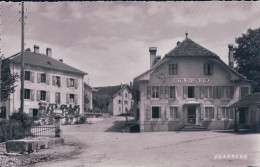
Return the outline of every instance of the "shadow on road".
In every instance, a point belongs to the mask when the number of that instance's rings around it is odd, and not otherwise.
[[[260,134],[260,132],[258,132],[250,130],[243,130],[245,129],[241,130],[237,132],[236,132],[229,130],[214,130],[214,132],[222,133],[226,133],[239,135],[243,135],[256,134]]]
[[[107,132],[122,132],[122,128],[123,129],[125,125],[125,121],[114,121],[113,124],[113,126],[112,126],[106,130],[104,131]]]

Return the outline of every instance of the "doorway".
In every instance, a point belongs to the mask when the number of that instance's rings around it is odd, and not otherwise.
[[[247,108],[242,108],[240,109],[239,110],[239,124],[245,124],[246,120],[245,116],[246,118],[246,112]]]
[[[187,106],[187,123],[190,124],[196,124],[196,106]]]

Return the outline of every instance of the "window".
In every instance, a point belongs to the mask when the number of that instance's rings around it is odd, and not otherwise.
[[[230,93],[231,95],[230,91],[230,87],[228,86],[223,86],[222,89],[222,96],[223,98],[227,98],[230,99]]]
[[[72,78],[70,78],[69,81],[69,87],[75,87],[75,80]]]
[[[170,98],[176,98],[176,91],[175,86],[170,86]]]
[[[125,98],[129,97],[128,96],[127,92],[126,94],[125,92]]]
[[[31,92],[30,89],[25,89],[24,92],[24,99],[30,99],[31,97],[30,96]]]
[[[75,100],[74,95],[75,94],[70,94],[69,99],[70,99],[70,103],[74,103]]]
[[[242,98],[247,95],[249,94],[249,87],[241,87],[240,90],[241,88],[240,93],[241,91],[241,97],[239,98]]]
[[[121,112],[121,107],[119,107],[119,112]]]
[[[225,107],[220,108],[222,109],[222,117],[225,118],[233,119],[233,110],[231,108]]]
[[[61,77],[59,76],[54,76],[54,80],[53,83],[54,81],[54,86],[61,87]]]
[[[169,64],[169,75],[177,75],[177,64]]]
[[[178,117],[178,107],[170,107],[170,118],[172,118],[177,119]]]
[[[128,101],[125,100],[124,103],[126,105],[128,105]]]
[[[152,86],[152,98],[159,98],[159,86]]]
[[[56,92],[55,95],[55,102],[56,104],[60,104],[61,103],[60,98],[60,92]]]
[[[160,107],[152,107],[152,118],[160,118]]]
[[[205,107],[205,118],[214,119],[214,107]]]
[[[33,109],[33,117],[37,117],[38,115],[38,109]]]
[[[207,98],[212,98],[212,93],[213,95],[212,90],[212,86],[205,86],[204,97]]]
[[[30,81],[31,79],[31,72],[29,71],[25,71],[25,78],[23,78],[27,81]]]
[[[195,98],[195,87],[193,86],[188,86],[188,98]]]
[[[43,73],[41,75],[41,83],[46,83],[46,75],[47,74]]]
[[[207,75],[212,75],[213,73],[213,64],[209,64],[208,63],[204,64],[204,74]]]
[[[6,107],[0,107],[0,118],[6,118]]]
[[[40,100],[45,101],[46,99],[46,91],[40,91]]]
[[[125,108],[125,112],[128,113],[128,110],[126,106]]]
[[[216,99],[220,99],[222,95],[221,96],[222,91],[222,87],[220,86],[214,86],[213,89],[213,98]]]
[[[121,104],[121,100],[118,100],[118,104]]]

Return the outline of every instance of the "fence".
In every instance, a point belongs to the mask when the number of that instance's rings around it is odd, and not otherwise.
[[[56,126],[54,125],[45,125],[41,126],[33,126],[26,129],[25,134],[26,137],[56,137]]]

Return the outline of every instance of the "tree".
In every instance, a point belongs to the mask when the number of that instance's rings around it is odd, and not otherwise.
[[[17,73],[13,73],[12,75],[10,68],[10,60],[5,58],[2,55],[0,62],[1,60],[1,73],[0,96],[1,101],[6,100],[10,94],[11,92],[12,94],[15,90],[15,86],[16,87],[14,84],[17,80],[19,77]]]
[[[237,47],[234,47],[234,58],[237,65],[235,68],[236,71],[244,76],[248,79],[256,82],[256,84],[251,88],[253,88],[253,92],[259,92],[260,90],[260,28],[252,30],[253,29],[248,29],[247,33],[241,35],[243,36],[235,39],[237,40],[235,40],[238,45]]]

